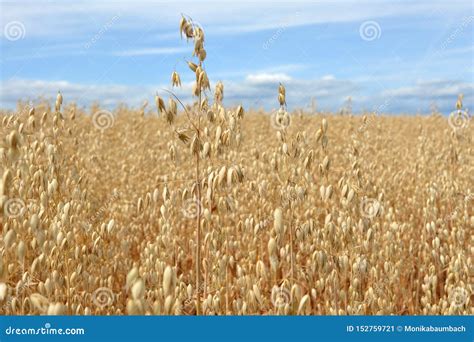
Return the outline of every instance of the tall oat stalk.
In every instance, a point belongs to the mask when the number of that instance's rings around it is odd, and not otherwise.
[[[166,91],[171,95],[167,109],[164,102],[157,94],[156,98],[156,102],[159,112],[164,115],[169,124],[172,125],[177,115],[177,107],[176,100],[182,106],[187,117],[188,128],[174,130],[181,141],[187,145],[190,140],[190,151],[194,155],[195,165],[195,196],[196,218],[196,241],[195,252],[196,258],[195,262],[196,294],[196,315],[201,314],[201,250],[201,223],[202,215],[201,176],[200,163],[202,147],[201,117],[203,109],[207,108],[207,98],[204,90],[210,90],[210,84],[206,73],[204,69],[203,62],[206,57],[206,52],[204,48],[204,31],[200,26],[193,22],[191,18],[182,14],[180,25],[180,34],[185,36],[187,40],[192,39],[194,42],[194,49],[193,56],[198,57],[198,65],[188,60],[187,64],[196,77],[196,82],[193,86],[193,95],[199,100],[194,107],[194,116],[191,115],[186,107],[174,93]],[[181,80],[179,74],[174,70],[171,77],[172,86],[181,86]]]

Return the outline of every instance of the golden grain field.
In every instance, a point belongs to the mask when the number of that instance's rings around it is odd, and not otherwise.
[[[472,303],[474,205],[474,169],[473,124],[457,130],[443,115],[403,116],[287,112],[285,87],[276,85],[275,104],[280,106],[279,112],[247,112],[241,107],[224,108],[222,102],[225,92],[221,82],[211,93],[202,63],[205,57],[198,29],[185,19],[180,30],[194,42],[198,63],[189,66],[196,75],[195,104],[182,105],[174,95],[161,92],[156,99],[158,109],[120,107],[112,113],[97,106],[85,111],[67,100],[67,94],[59,94],[55,106],[37,102],[33,107],[20,103],[14,114],[1,113],[0,142],[1,183],[0,314],[123,315],[127,314],[186,315],[279,315],[474,314]],[[172,74],[173,86],[180,86],[179,75]]]

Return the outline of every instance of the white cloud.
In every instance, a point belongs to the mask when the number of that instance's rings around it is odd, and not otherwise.
[[[388,113],[412,113],[416,111],[427,112],[432,104],[436,104],[442,112],[447,114],[454,108],[454,104],[459,93],[465,93],[464,102],[466,107],[471,107],[474,103],[474,85],[457,81],[426,80],[411,85],[394,88],[367,96],[363,95],[357,96],[360,85],[351,81],[324,76],[318,79],[307,80],[292,78],[285,80],[278,77],[290,77],[285,74],[279,74],[268,75],[256,73],[237,81],[223,80],[225,87],[224,98],[226,105],[232,105],[243,104],[245,108],[252,108],[263,107],[267,109],[272,109],[278,106],[276,95],[279,81],[283,81],[286,87],[288,107],[292,109],[309,105],[313,97],[317,100],[319,110],[336,112],[341,108],[346,98],[352,95],[354,111],[359,111],[363,109],[382,111]],[[150,104],[154,103],[153,98],[156,90],[166,97],[164,90],[170,87],[165,84],[153,84],[137,86],[116,84],[102,85],[73,83],[65,81],[48,81],[21,79],[12,79],[0,84],[1,101],[0,108],[14,108],[17,100],[34,100],[41,97],[53,100],[58,90],[62,91],[65,102],[74,101],[83,106],[88,106],[94,102],[98,102],[104,106],[111,109],[122,103],[132,106],[137,106],[142,104],[144,100],[148,100]],[[175,92],[185,102],[192,102],[191,93],[192,82],[187,82]],[[211,85],[215,84],[211,79]]]
[[[230,0],[189,2],[177,2],[156,0],[120,1],[107,1],[77,0],[66,5],[60,2],[16,1],[2,3],[2,22],[6,23],[13,20],[22,22],[26,29],[26,37],[51,36],[61,36],[70,38],[94,34],[110,24],[109,30],[144,32],[152,28],[161,29],[165,35],[176,29],[176,24],[180,13],[186,13],[205,26],[207,33],[218,34],[232,34],[324,23],[355,22],[376,18],[415,14],[442,15],[449,13],[462,13],[471,9],[470,1],[445,2],[424,0],[408,5],[398,1],[377,1],[373,0],[357,1],[344,0],[336,1],[312,1],[262,0],[258,2],[247,0],[235,2]],[[118,17],[117,21],[112,19]]]
[[[382,95],[388,97],[402,98],[406,99],[410,98],[423,99],[421,98],[434,100],[436,99],[449,98],[461,93],[464,93],[469,96],[474,92],[474,85],[457,81],[439,80],[432,80],[428,81],[420,81],[413,85],[401,87],[394,89],[392,89],[382,92]],[[455,103],[455,97],[452,102]]]
[[[333,79],[335,79],[334,75],[326,75],[321,78],[321,79],[325,81],[335,80]]]
[[[286,82],[291,80],[291,77],[286,74],[282,73],[277,73],[273,74],[267,73],[258,73],[256,74],[249,74],[246,78],[247,81],[254,84],[264,84],[273,83]]]
[[[310,67],[308,64],[296,63],[294,64],[284,64],[267,67],[258,70],[252,69],[248,69],[240,70],[236,69],[230,70],[213,72],[214,78],[219,79],[232,79],[238,77],[240,78],[245,77],[249,77],[249,75],[266,74],[284,74],[288,75],[290,73],[304,70]]]
[[[135,105],[141,102],[144,98],[149,97],[151,89],[145,86],[131,86],[112,84],[114,85],[102,85],[74,83],[66,81],[50,81],[19,79],[12,79],[0,84],[2,108],[8,107],[13,108],[17,100],[35,100],[39,98],[54,99],[58,91],[62,92],[65,102],[74,101],[82,105],[91,105],[95,100],[107,106],[114,106],[121,102],[125,102]]]
[[[305,105],[310,102],[311,97],[316,96],[321,104],[325,104],[329,110],[333,104],[337,107],[342,99],[354,91],[355,85],[345,80],[328,79],[303,80],[293,79],[285,74],[265,74],[258,73],[249,75],[240,81],[224,80],[225,88],[225,94],[224,99],[227,105],[244,104],[247,108],[262,106],[269,109],[277,106],[276,96],[279,82],[284,82],[287,90],[287,102],[291,108]],[[97,101],[104,105],[112,108],[121,103],[134,106],[139,105],[147,98],[153,104],[153,97],[156,91],[160,91],[165,96],[165,92],[161,90],[170,87],[162,84],[137,86],[116,84],[102,85],[73,83],[65,81],[48,81],[21,79],[16,78],[3,82],[0,87],[1,93],[1,107],[13,108],[18,100],[22,99],[27,100],[41,97],[53,99],[58,90],[62,92],[66,102],[73,101],[86,106]],[[186,102],[191,101],[191,90],[192,82],[183,83],[183,88],[176,91],[177,95]],[[211,79],[211,85],[215,84]]]

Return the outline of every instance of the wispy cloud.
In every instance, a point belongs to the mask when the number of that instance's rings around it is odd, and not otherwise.
[[[280,77],[287,77],[285,83],[289,108],[293,109],[307,106],[313,97],[317,100],[319,109],[327,111],[337,111],[348,97],[355,94],[360,85],[348,80],[338,79],[331,75],[309,80],[291,78],[285,75],[251,74],[240,80],[224,81],[225,87],[225,102],[229,105],[243,104],[247,108],[263,107],[270,109],[277,107],[276,95]],[[91,84],[73,83],[66,81],[47,81],[23,79],[13,79],[1,84],[1,107],[14,108],[17,99],[32,100],[40,97],[53,99],[58,90],[62,92],[66,102],[74,101],[81,105],[87,106],[94,102],[98,102],[107,107],[113,108],[126,101],[127,105],[138,106],[145,100],[152,102],[155,91],[169,87],[165,84],[153,84],[137,86],[118,84]],[[400,87],[366,96],[353,96],[354,110],[375,110],[382,105],[386,113],[414,112],[414,108],[427,112],[432,104],[436,104],[443,113],[449,113],[453,107],[458,93],[465,93],[465,104],[468,106],[474,102],[474,85],[468,83],[452,80],[425,80],[409,86]],[[183,83],[183,88],[177,91],[178,96],[185,102],[191,101],[191,92],[192,82]]]
[[[286,74],[282,73],[276,73],[272,74],[266,73],[260,73],[256,74],[251,74],[246,77],[246,81],[250,83],[257,84],[266,84],[271,83],[286,82],[291,80],[291,77]]]
[[[472,54],[474,51],[474,46],[469,46],[467,47],[466,47],[451,49],[441,52],[440,54],[445,56],[454,55],[466,54],[470,53],[472,58]]]
[[[154,88],[150,86],[131,86],[116,84],[96,84],[74,83],[67,81],[49,81],[25,79],[12,79],[1,83],[1,107],[6,108],[13,108],[18,100],[36,100],[40,98],[49,99],[53,99],[58,91],[62,92],[66,102],[76,102],[81,105],[87,106],[96,101],[106,106],[114,107],[126,99],[132,105],[137,105],[145,98],[150,97]]]
[[[380,94],[386,97],[392,97],[398,100],[408,100],[412,99],[418,101],[439,101],[448,100],[455,104],[456,95],[464,93],[466,102],[471,102],[474,94],[474,84],[459,81],[441,80],[430,80],[428,81],[420,81],[413,85],[401,87],[384,91]]]
[[[219,79],[229,79],[247,77],[251,75],[268,74],[277,74],[284,75],[284,77],[291,77],[287,75],[296,72],[303,71],[310,68],[311,66],[307,64],[301,63],[295,63],[293,64],[284,64],[271,66],[263,68],[253,69],[248,67],[244,69],[240,70],[229,70],[213,73],[213,77]]]
[[[118,56],[136,56],[157,55],[163,55],[176,54],[185,52],[189,50],[189,48],[181,47],[164,47],[162,48],[148,48],[128,50],[118,51],[113,53],[113,55]]]
[[[114,30],[141,30],[144,26],[155,27],[168,27],[175,24],[178,14],[185,12],[197,20],[207,23],[208,30],[220,34],[231,34],[275,29],[283,25],[290,27],[326,23],[356,22],[376,17],[385,17],[423,13],[432,13],[437,16],[469,9],[469,1],[444,2],[426,0],[408,4],[396,1],[377,1],[373,0],[357,1],[353,0],[327,1],[273,1],[265,0],[257,2],[246,0],[237,2],[228,0],[214,1],[187,2],[183,3],[159,0],[117,1],[112,2],[87,0],[70,2],[67,6],[59,2],[39,2],[28,0],[19,0],[2,3],[2,20],[6,22],[13,20],[18,20],[24,23],[28,36],[45,36],[78,35],[85,32],[93,32],[110,20],[111,13],[125,14],[114,25]],[[298,13],[298,20],[287,20],[292,13]]]
[[[431,102],[436,102],[441,109],[449,110],[458,93],[464,92],[466,105],[472,103],[472,20],[455,21],[473,9],[470,0],[453,2],[418,0],[408,4],[393,0],[335,0],[309,1],[265,0],[257,2],[248,0],[238,1],[173,2],[160,0],[116,1],[112,2],[102,1],[76,0],[67,5],[54,1],[40,3],[31,0],[3,1],[0,16],[3,22],[20,21],[25,27],[24,38],[13,41],[1,38],[2,66],[1,105],[11,107],[21,98],[53,97],[57,90],[62,90],[66,100],[76,100],[86,106],[95,100],[112,107],[124,100],[131,105],[137,105],[146,98],[151,100],[156,89],[167,87],[170,71],[175,67],[184,81],[194,78],[179,54],[192,55],[192,42],[179,41],[178,19],[183,11],[205,27],[208,57],[204,63],[211,81],[222,80],[225,84],[225,100],[227,104],[241,103],[248,107],[263,106],[270,109],[278,105],[275,96],[279,81],[285,83],[289,108],[305,106],[314,96],[322,110],[337,111],[348,96],[353,96],[353,109],[371,109],[379,103],[389,103],[386,111],[395,112],[428,109]],[[370,42],[360,39],[359,27],[365,20],[377,20],[381,27],[381,38]],[[191,83],[184,83],[179,95],[190,101]],[[4,35],[3,25],[0,34]]]

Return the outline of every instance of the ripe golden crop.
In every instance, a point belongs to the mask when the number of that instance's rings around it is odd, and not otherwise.
[[[245,112],[242,107],[224,108],[224,84],[216,83],[213,104],[208,103],[209,80],[202,63],[207,54],[204,48],[204,31],[189,18],[183,18],[180,29],[183,36],[194,41],[196,63],[188,62],[196,77],[195,104],[186,106],[171,92],[168,101],[156,94],[157,114],[147,111],[147,103],[135,111],[121,106],[113,113],[95,106],[88,114],[73,104],[63,104],[63,95],[58,94],[53,111],[46,102],[31,108],[19,107],[15,114],[1,114],[0,161],[1,165],[0,314],[94,314],[202,314],[206,315],[293,314],[303,315],[404,314],[474,314],[472,303],[473,235],[474,221],[473,198],[473,125],[454,129],[443,116],[406,116],[305,114],[287,111],[285,87],[276,85],[275,96],[281,108],[274,113]],[[175,71],[171,78],[173,86],[181,86],[180,76]]]

